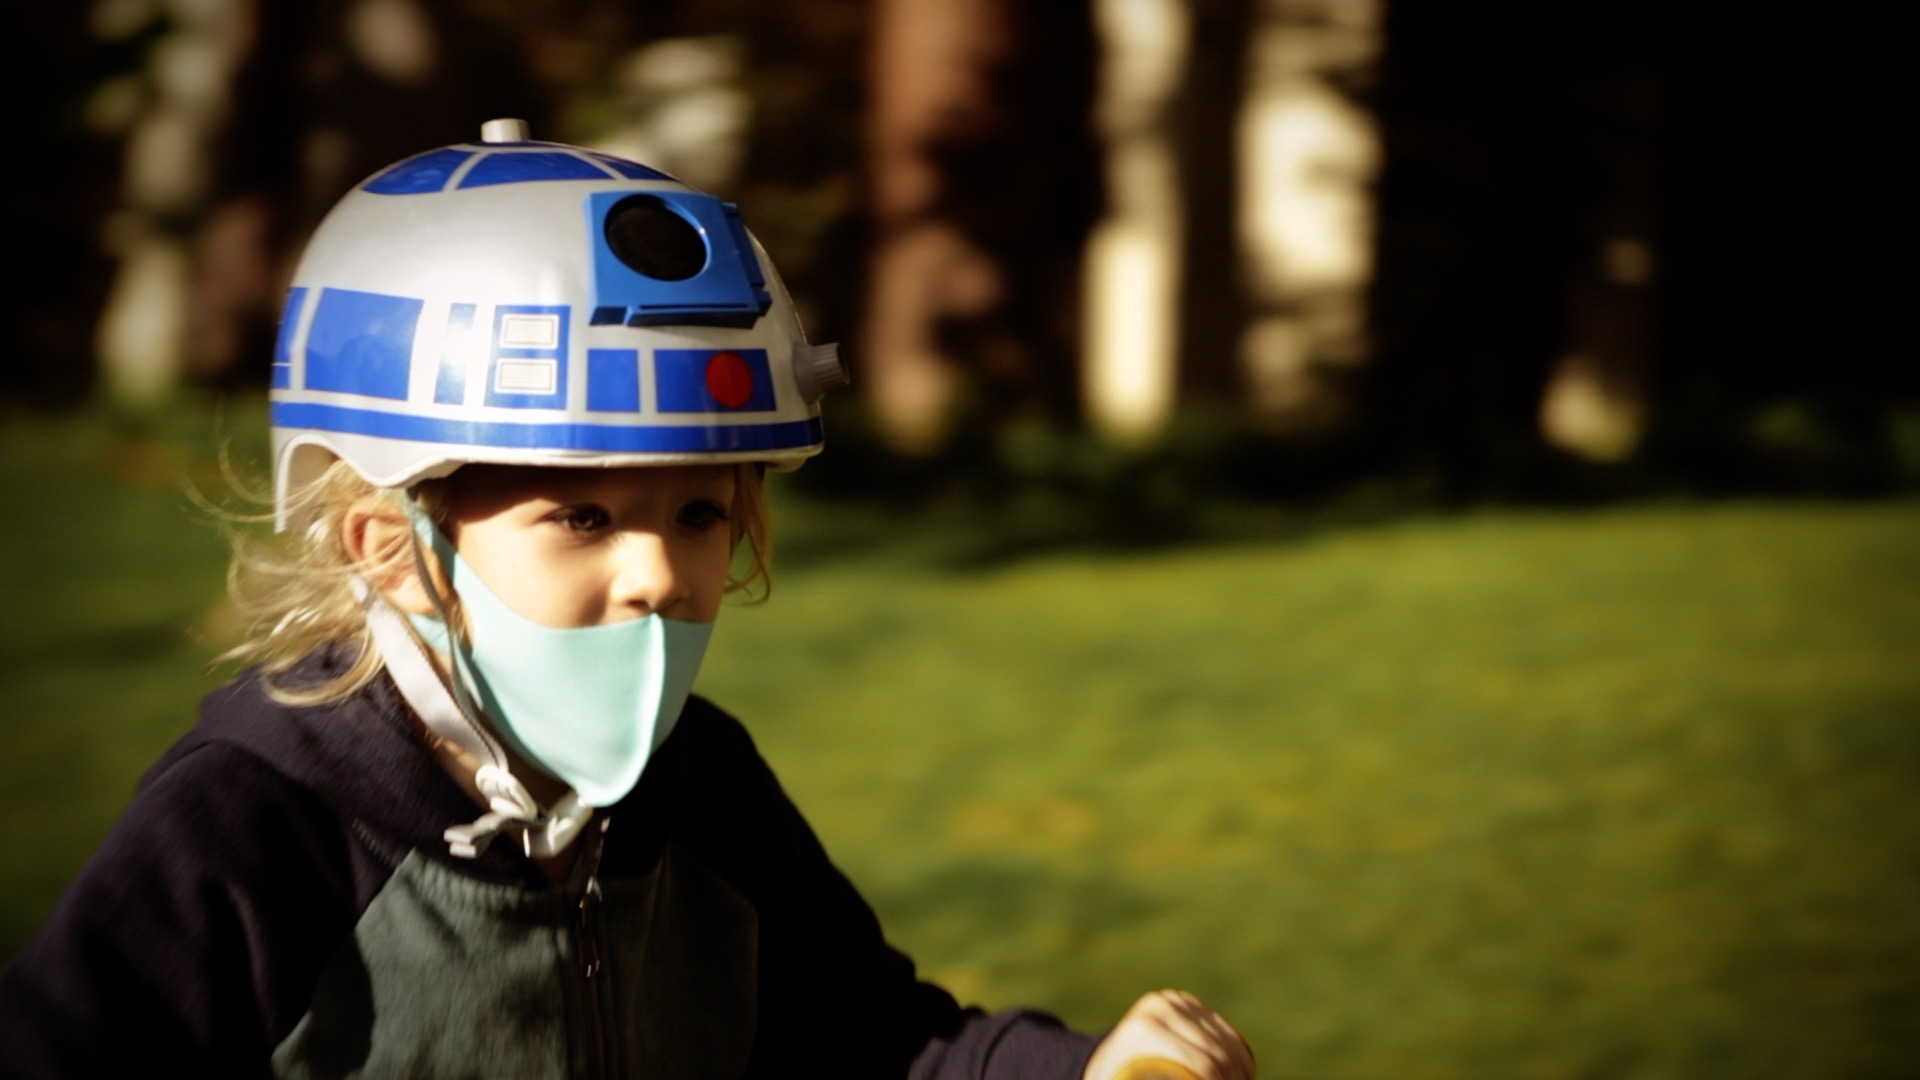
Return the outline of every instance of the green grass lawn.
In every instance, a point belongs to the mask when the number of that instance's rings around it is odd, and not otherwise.
[[[998,560],[957,557],[951,535],[992,536],[993,522],[929,533],[908,514],[854,503],[786,506],[790,552],[769,605],[726,610],[700,686],[744,718],[836,856],[931,976],[992,1007],[1036,1002],[1087,1028],[1108,1025],[1140,991],[1164,984],[1194,988],[1244,1028],[1271,1078],[1888,1077],[1913,1075],[1920,1038],[1920,503],[1675,505],[1579,513],[1489,512],[1387,523],[1133,552],[1062,548]],[[128,435],[102,419],[11,419],[0,430],[0,486],[15,514],[0,543],[8,584],[0,652],[0,956],[16,950],[123,805],[140,770],[191,721],[218,601],[221,541],[178,494],[182,469],[207,483],[205,445],[185,435]]]

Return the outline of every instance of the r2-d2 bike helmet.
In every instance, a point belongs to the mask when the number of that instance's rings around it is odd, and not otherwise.
[[[291,282],[276,344],[270,391],[277,525],[289,529],[288,496],[314,480],[338,457],[379,488],[402,488],[471,463],[612,466],[756,461],[788,470],[823,448],[819,398],[849,380],[836,345],[809,346],[785,286],[731,204],[699,192],[650,167],[575,146],[529,140],[522,120],[485,123],[480,141],[436,149],[403,160],[363,182],[336,205],[314,234]]]
[[[529,140],[521,120],[483,124],[481,140],[417,154],[374,175],[344,197],[317,228],[291,282],[275,350],[270,395],[277,528],[308,528],[289,508],[297,495],[340,459],[375,487],[401,490],[469,464],[604,466],[751,463],[792,469],[823,447],[819,399],[849,380],[835,345],[809,346],[784,285],[732,206],[640,164],[573,146]],[[539,806],[510,770],[499,736],[480,720],[486,679],[462,642],[448,645],[454,675],[444,682],[420,637],[376,589],[355,580],[371,639],[399,691],[427,727],[481,763],[473,777],[490,810],[477,821],[445,831],[453,853],[471,858],[497,834],[516,834],[531,857],[562,852],[616,791]],[[668,667],[647,686],[662,699],[676,669],[683,701],[692,669]],[[415,568],[427,574],[418,542]]]

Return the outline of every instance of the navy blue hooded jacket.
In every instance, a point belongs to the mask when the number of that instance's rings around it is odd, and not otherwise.
[[[0,977],[0,1076],[126,1076],[134,1071],[209,1076],[765,1077],[807,1075],[949,1078],[1079,1077],[1095,1042],[1038,1013],[965,1010],[885,942],[874,914],[829,858],[735,719],[694,697],[631,795],[606,811],[594,879],[554,884],[506,840],[468,861],[448,854],[441,830],[476,817],[476,806],[429,752],[406,707],[386,678],[340,704],[292,708],[271,701],[252,672],[207,698],[200,723],[147,774],[132,805],[38,936]],[[330,673],[325,657],[308,662],[315,677]]]

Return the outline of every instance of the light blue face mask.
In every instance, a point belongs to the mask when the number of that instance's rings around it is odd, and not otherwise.
[[[613,624],[565,629],[542,626],[521,616],[500,599],[423,514],[415,513],[415,527],[438,555],[461,602],[470,632],[454,649],[442,618],[408,616],[424,640],[450,657],[496,732],[524,758],[570,786],[584,806],[611,806],[634,788],[651,754],[669,735],[686,701],[710,639],[713,624],[667,620],[656,614]]]

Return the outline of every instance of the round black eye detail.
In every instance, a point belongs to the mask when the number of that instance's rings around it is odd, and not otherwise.
[[[707,247],[698,229],[658,197],[650,195],[633,195],[617,202],[605,217],[604,232],[610,249],[626,266],[647,277],[667,281],[686,280],[701,272],[707,261]]]

